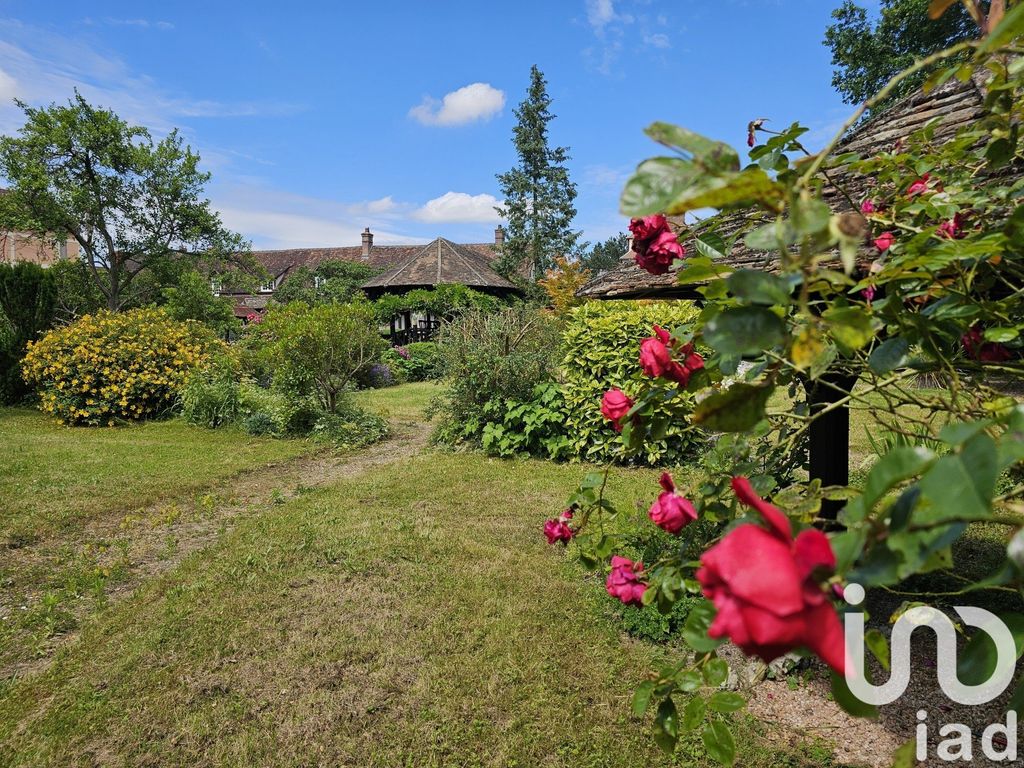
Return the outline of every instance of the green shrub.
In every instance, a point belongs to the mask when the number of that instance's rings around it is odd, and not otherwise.
[[[600,399],[609,388],[617,387],[633,398],[649,380],[639,367],[639,343],[642,338],[652,335],[654,323],[670,329],[685,328],[697,318],[698,310],[691,302],[675,301],[671,302],[591,302],[570,312],[562,337],[562,394],[566,416],[565,429],[570,441],[570,454],[584,460],[598,462],[622,458],[622,447],[617,434],[600,413]],[[688,399],[689,395],[679,394],[672,410],[674,417],[663,438],[646,443],[643,454],[633,457],[632,461],[653,465],[677,462],[694,449],[697,439],[693,433],[683,432],[685,424],[679,419],[679,398]]]
[[[372,309],[368,303],[359,301],[348,304],[326,304],[313,307],[300,303],[295,303],[271,310],[260,324],[247,330],[244,359],[249,369],[259,377],[270,376],[276,390],[288,393],[292,398],[315,397],[324,411],[335,412],[345,390],[355,385],[358,376],[366,372],[379,361],[386,344],[379,334]]]
[[[385,359],[391,367],[402,371],[406,381],[415,382],[431,380],[439,378],[441,374],[439,360],[439,352],[438,345],[434,342],[414,342],[402,347],[393,348],[386,354]]]
[[[571,441],[565,431],[566,414],[564,401],[558,384],[550,381],[536,386],[532,398],[526,402],[508,401],[504,402],[492,401],[485,406],[484,414],[493,419],[484,425],[482,435],[482,448],[493,455],[507,457],[524,454],[558,460],[570,458]]]
[[[226,346],[215,339],[209,329],[195,322],[177,323],[159,309],[139,309],[117,313],[106,311],[84,317],[70,325],[51,331],[37,343],[30,343],[23,364],[25,380],[40,387],[40,407],[57,418],[60,423],[99,425],[113,425],[117,419],[141,419],[167,414],[174,408],[190,376],[207,365],[213,356],[225,354]]]
[[[15,402],[25,397],[30,391],[27,381],[23,378],[20,364],[25,355],[28,344],[53,325],[57,295],[55,281],[50,271],[32,263],[19,263],[14,265],[0,264],[0,404]]]
[[[334,444],[347,447],[360,447],[383,439],[389,432],[387,421],[381,417],[359,408],[345,398],[334,413],[321,413],[310,433],[316,439],[328,441]]]
[[[216,428],[236,421],[239,415],[240,403],[237,363],[227,356],[222,356],[205,368],[195,373],[190,377],[181,394],[182,417],[190,423],[211,428]]]
[[[559,329],[557,323],[550,315],[529,307],[510,307],[495,312],[469,311],[453,322],[443,326],[438,340],[441,365],[448,383],[447,391],[432,405],[431,412],[441,417],[436,437],[439,441],[453,444],[466,441],[477,444],[481,441],[484,427],[509,401],[528,402],[533,396],[535,387],[550,380],[552,371],[557,367]]]

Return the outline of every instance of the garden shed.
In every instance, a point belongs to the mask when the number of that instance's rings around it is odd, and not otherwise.
[[[953,79],[928,93],[916,93],[853,129],[837,148],[836,154],[850,152],[865,157],[898,149],[909,135],[933,123],[935,142],[947,141],[962,127],[973,123],[984,115],[984,80],[973,78],[963,82]],[[700,283],[679,284],[674,271],[661,275],[652,275],[636,265],[631,252],[626,252],[616,267],[595,276],[576,293],[579,297],[602,300],[629,299],[677,299],[701,302]],[[830,411],[812,425],[810,437],[810,474],[827,485],[847,485],[849,476],[849,412],[845,406]],[[874,181],[840,168],[830,170],[824,181],[823,196],[834,212],[856,211],[861,199],[868,195]],[[719,214],[698,224],[688,231],[696,236],[712,230],[728,241],[733,235],[753,228],[766,220],[764,214],[745,210]],[[778,263],[774,254],[751,250],[739,236],[721,264],[732,269],[777,271]],[[836,401],[855,384],[853,379],[840,377],[827,382],[805,382],[812,408],[821,409]],[[865,270],[878,255],[874,248],[866,243],[858,257],[858,267]],[[682,240],[689,253],[697,252],[691,236]],[[832,502],[825,512],[835,514],[840,503]]]

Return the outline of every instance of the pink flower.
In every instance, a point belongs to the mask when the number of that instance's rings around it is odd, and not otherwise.
[[[645,374],[653,378],[665,378],[686,386],[692,373],[705,365],[703,359],[694,349],[692,343],[682,346],[675,345],[669,333],[659,326],[654,325],[655,336],[641,340],[639,361]],[[672,346],[677,346],[677,351],[683,359],[682,365],[674,359]]]
[[[869,285],[861,291],[861,295],[864,300],[870,305],[873,299],[876,294],[876,289],[874,285]]]
[[[747,144],[748,147],[755,147],[755,135],[753,129],[748,129]]]
[[[734,477],[731,485],[741,503],[755,508],[761,515],[767,527],[749,523],[738,526],[701,557],[701,567],[696,574],[705,594],[716,606],[717,614],[708,632],[712,638],[728,637],[748,655],[756,655],[767,663],[798,647],[807,647],[842,675],[845,668],[845,644],[842,626],[834,608],[819,585],[819,576],[834,570],[836,561],[827,536],[816,529],[804,530],[793,540],[790,520],[777,508],[758,497],[746,477]]]
[[[943,187],[941,181],[936,181],[930,190],[929,185],[931,178],[929,173],[925,173],[921,177],[910,184],[907,189],[906,193],[908,197],[913,197],[931,191],[941,191]]]
[[[633,235],[632,248],[636,263],[643,269],[654,275],[666,274],[675,259],[682,259],[685,255],[685,248],[679,243],[676,235],[664,215],[658,214],[631,220],[629,228]]]
[[[860,212],[865,215],[868,215],[876,212],[878,209],[874,201],[870,199],[865,199],[862,203],[860,207]]]
[[[544,533],[550,545],[560,541],[567,544],[572,538],[574,534],[573,529],[569,527],[566,522],[560,518],[547,520],[544,525]]]
[[[636,563],[626,558],[618,556],[613,556],[611,562],[612,567],[606,581],[606,589],[609,595],[620,600],[625,604],[642,605],[642,598],[647,586],[638,579],[643,569],[642,563]]]
[[[982,328],[976,324],[962,336],[961,342],[967,355],[975,360],[986,362],[1004,362],[1013,358],[1010,350],[1000,343],[992,342],[985,342]]]
[[[617,432],[621,432],[622,428],[622,421],[627,415],[629,411],[635,403],[619,389],[613,388],[605,393],[602,399],[601,408],[602,415],[608,420],[612,422],[614,427]]]
[[[940,237],[948,239],[961,239],[964,235],[963,228],[966,218],[965,214],[958,212],[953,218],[944,222],[939,226],[936,234]]]
[[[876,248],[881,252],[888,250],[892,246],[896,239],[893,233],[889,231],[886,231],[873,241]]]
[[[664,472],[659,480],[663,491],[649,509],[649,517],[657,525],[669,533],[676,535],[687,525],[697,519],[697,513],[692,503],[675,492],[676,488],[670,473]]]

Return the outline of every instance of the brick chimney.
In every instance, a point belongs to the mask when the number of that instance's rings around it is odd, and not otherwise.
[[[499,247],[503,245],[505,236],[505,232],[502,226],[499,225],[494,232],[494,242],[495,246]]]
[[[370,254],[373,244],[373,235],[371,232],[369,227],[366,227],[362,234],[362,247],[361,258],[365,260],[369,259]]]

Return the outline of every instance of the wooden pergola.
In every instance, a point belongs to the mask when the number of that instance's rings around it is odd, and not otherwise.
[[[837,148],[837,153],[853,152],[865,158],[892,149],[895,145],[937,118],[934,141],[942,142],[952,138],[958,130],[984,116],[984,80],[976,78],[962,83],[954,79],[927,94],[919,93],[905,99],[890,109],[855,128]],[[635,264],[631,252],[626,252],[616,267],[597,275],[577,292],[579,297],[602,300],[631,299],[671,299],[703,302],[699,283],[679,284],[674,272],[658,276],[649,274]],[[849,481],[849,409],[844,405],[830,410],[811,424],[809,438],[809,475],[824,485],[847,485]],[[843,169],[830,170],[831,183],[826,179],[822,192],[825,200],[835,212],[853,210],[846,194],[856,200],[867,195],[873,181]],[[838,373],[804,381],[812,411],[820,411],[844,398],[855,384],[855,377]],[[690,231],[695,236],[712,229],[727,240],[734,234],[761,222],[766,217],[762,212],[734,211],[713,217]],[[775,254],[751,250],[738,238],[731,251],[720,263],[730,268],[778,272],[779,264]],[[824,501],[822,516],[833,520],[843,503]],[[865,269],[877,254],[866,247],[858,257],[859,268]],[[692,238],[684,242],[689,254],[696,251]]]

